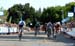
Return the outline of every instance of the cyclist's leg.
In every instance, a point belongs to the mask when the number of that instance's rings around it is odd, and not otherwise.
[[[38,31],[37,27],[35,27],[35,37],[37,35]]]
[[[20,29],[19,30],[19,40],[21,40]]]
[[[48,31],[47,34],[48,38],[50,38],[50,33],[51,35],[50,29],[46,30]]]
[[[22,36],[22,28],[20,28],[19,36],[19,40],[21,40]]]
[[[37,29],[35,29],[35,37],[37,34]]]

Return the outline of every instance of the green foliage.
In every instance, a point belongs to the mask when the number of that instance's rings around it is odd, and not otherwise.
[[[40,20],[44,23],[48,22],[49,21],[53,22],[52,23],[60,21],[61,23],[62,19],[62,15],[64,18],[68,17],[68,12],[73,12],[73,7],[75,6],[75,2],[71,2],[69,3],[64,6],[59,6],[53,7],[49,7],[46,9],[44,9],[41,17],[42,19]]]
[[[35,7],[34,9],[32,6],[31,7],[29,3],[24,4],[26,5],[17,4],[12,7],[7,10],[9,11],[5,11],[5,15],[8,15],[7,17],[7,21],[13,23],[18,23],[18,22],[21,18],[26,21],[26,23],[32,22],[35,26],[35,24],[36,20],[42,22],[42,23],[46,23],[50,21],[53,22],[51,23],[57,22],[62,20],[62,14],[65,19],[67,17],[67,13],[70,11],[71,12],[73,12],[73,7],[75,6],[75,2],[71,2],[69,3],[64,6],[58,6],[45,8],[44,8],[42,13],[40,7],[39,10],[35,11]],[[73,18],[74,17],[70,18],[73,19]],[[9,13],[10,14],[8,14],[8,13]]]
[[[18,23],[18,21],[22,18],[24,20],[26,20],[28,18],[33,18],[30,16],[33,16],[35,12],[35,10],[32,6],[31,8],[29,3],[28,3],[24,5],[18,4],[17,4],[10,8],[8,10],[9,13],[7,17],[7,21],[9,22],[11,18],[11,23]]]
[[[6,10],[4,10],[4,16],[7,16],[8,15],[8,11]]]
[[[57,6],[59,7],[48,7],[46,10],[45,8],[41,17],[42,18],[41,22],[42,20],[44,24],[45,23],[51,21],[53,23],[59,21],[61,21],[61,7]],[[46,21],[45,22],[45,20],[46,20]]]

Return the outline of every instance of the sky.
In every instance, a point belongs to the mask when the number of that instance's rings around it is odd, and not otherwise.
[[[30,3],[30,6],[34,7],[37,11],[40,7],[41,9],[46,8],[52,6],[56,6],[60,5],[61,6],[66,6],[64,5],[70,2],[75,2],[75,0],[0,0],[0,7],[3,7],[3,9],[7,9],[11,7],[16,4],[23,4],[24,5],[26,3]]]

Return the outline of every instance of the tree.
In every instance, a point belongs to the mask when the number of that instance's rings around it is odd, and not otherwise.
[[[64,17],[64,12],[63,7],[59,6],[56,6],[55,9],[55,22],[61,22],[62,18],[62,13]]]
[[[35,12],[35,17],[37,20],[37,21],[41,22],[41,18],[40,18],[42,14],[41,9],[42,8],[38,8],[40,9]]]
[[[18,23],[19,19],[20,20],[22,9],[22,5],[21,4],[17,4],[12,7],[8,9],[8,14],[7,19],[8,23],[9,21],[12,23]],[[10,21],[10,20],[11,20],[12,21]]]
[[[58,14],[60,13],[61,14],[60,10],[56,9],[58,8],[52,7],[47,7],[49,8],[45,9],[44,10],[41,17],[42,18],[41,22],[42,20],[44,24],[45,23],[51,21],[53,23],[59,21],[59,17],[60,18]],[[57,11],[58,11],[58,12],[57,13]],[[46,20],[46,21],[45,22],[45,20]]]
[[[40,20],[44,23],[48,22],[49,21],[53,22],[52,23],[60,21],[61,23],[62,19],[62,15],[64,19],[65,18],[68,17],[68,12],[73,12],[73,7],[75,6],[75,2],[71,2],[65,5],[66,6],[61,6],[49,7],[44,9],[41,17],[42,19]],[[46,21],[45,22],[45,20],[46,20]]]
[[[11,23],[18,23],[19,20],[22,19],[27,22],[27,23],[32,22],[35,24],[36,20],[37,20],[43,23],[43,24],[48,22],[51,21],[53,23],[60,21],[62,21],[62,13],[65,19],[68,15],[66,14],[69,12],[73,12],[73,7],[75,6],[75,2],[71,2],[69,3],[64,6],[58,6],[45,8],[44,9],[41,13],[41,8],[38,8],[40,9],[36,11],[34,7],[33,9],[32,5],[31,7],[29,3],[24,4],[26,5],[17,4],[8,9],[8,13],[7,19],[8,23],[11,19]],[[62,12],[63,9],[63,14]],[[5,10],[6,13],[5,14],[7,13]]]
[[[8,9],[8,13],[9,13],[7,17],[7,21],[9,22],[11,18],[11,23],[18,23],[18,22],[20,19],[25,20],[29,18],[31,18],[31,17],[35,12],[35,10],[32,6],[31,8],[29,3],[24,4],[26,5],[17,4],[12,7]]]
[[[7,16],[8,15],[8,11],[6,10],[4,10],[4,16]]]
[[[68,12],[73,12],[74,13],[75,2],[71,2],[65,5],[66,16],[67,14],[68,16]],[[74,17],[75,20],[75,13],[73,17],[71,17],[71,19],[72,21]]]

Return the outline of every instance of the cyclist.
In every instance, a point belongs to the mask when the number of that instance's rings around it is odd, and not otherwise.
[[[21,40],[23,29],[23,25],[24,27],[25,23],[22,19],[21,22],[20,20],[18,26],[19,24],[19,40]]]
[[[53,23],[49,22],[47,24],[47,35],[49,39],[51,35],[52,37],[52,24]]]

